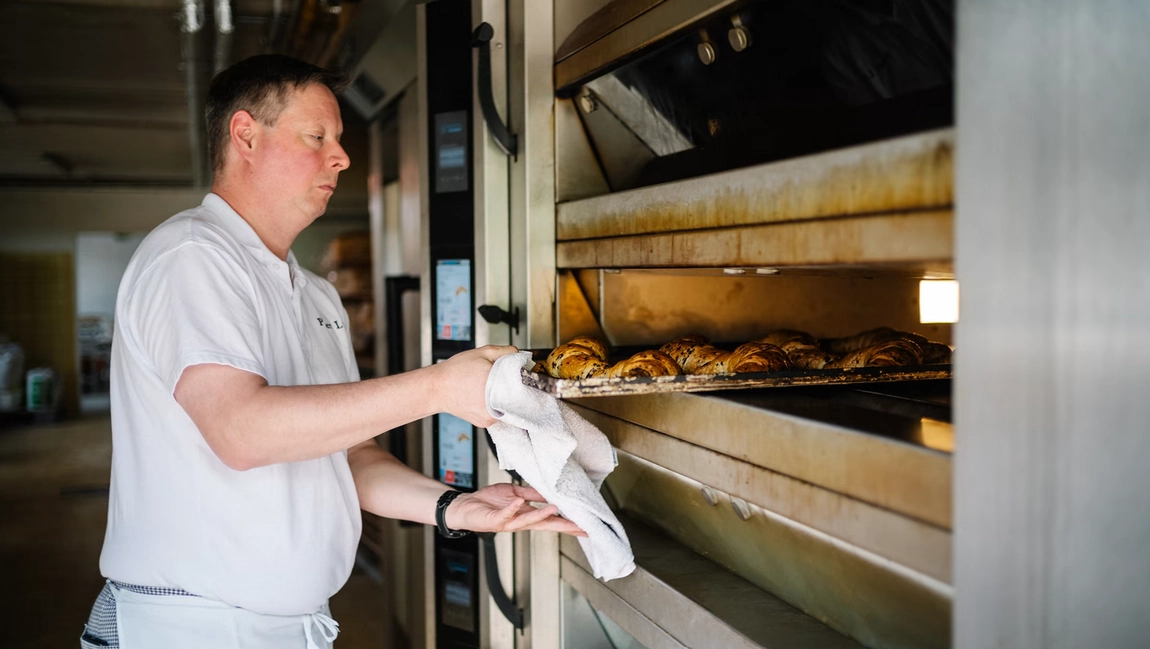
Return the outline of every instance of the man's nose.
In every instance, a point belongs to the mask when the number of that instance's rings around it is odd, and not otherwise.
[[[332,166],[341,171],[348,168],[350,165],[350,159],[346,152],[340,144],[336,142],[336,149],[332,157]]]

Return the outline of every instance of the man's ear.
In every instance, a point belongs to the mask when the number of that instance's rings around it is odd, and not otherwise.
[[[242,159],[248,160],[257,146],[261,127],[257,120],[248,112],[244,110],[239,110],[233,114],[229,126],[229,131],[231,146]]]

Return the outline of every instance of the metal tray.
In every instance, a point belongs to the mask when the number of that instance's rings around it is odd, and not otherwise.
[[[780,372],[715,375],[691,375],[621,378],[557,379],[548,375],[522,370],[523,382],[558,398],[573,398],[673,392],[693,392],[799,386],[852,385],[953,378],[952,364],[933,364],[933,365],[812,370],[796,370]]]

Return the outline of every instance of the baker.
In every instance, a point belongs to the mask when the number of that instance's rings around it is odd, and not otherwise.
[[[532,507],[543,499],[533,489],[501,483],[462,495],[404,465],[374,443],[377,434],[436,413],[449,413],[482,428],[494,423],[485,406],[484,388],[493,361],[515,348],[489,346],[459,354],[442,363],[399,375],[360,381],[346,325],[347,315],[332,284],[300,267],[290,249],[297,235],[323,213],[349,158],[340,144],[342,122],[336,95],[341,80],[330,72],[285,56],[263,55],[244,60],[217,75],[207,91],[206,122],[213,166],[213,187],[200,206],[170,217],[143,240],[123,276],[117,299],[111,377],[113,452],[108,524],[99,567],[107,580],[81,637],[81,647],[257,649],[311,649],[329,647],[338,630],[326,602],[349,578],[361,530],[361,509],[383,516],[435,525],[437,509],[448,529],[499,532],[533,529],[583,534],[551,505]]]

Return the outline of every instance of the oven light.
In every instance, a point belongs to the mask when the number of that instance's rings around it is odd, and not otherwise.
[[[956,280],[921,280],[920,285],[919,297],[920,309],[920,323],[954,323],[958,321],[959,313],[959,286]]]

